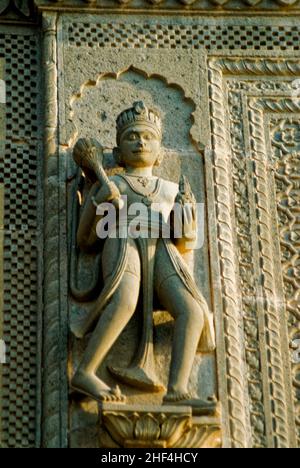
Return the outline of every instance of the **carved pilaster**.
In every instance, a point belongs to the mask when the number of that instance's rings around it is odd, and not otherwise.
[[[210,69],[209,76],[211,107],[211,126],[215,192],[216,214],[218,234],[218,242],[220,266],[219,266],[222,285],[224,324],[224,330],[226,337],[226,367],[228,399],[229,404],[228,410],[232,441],[234,447],[246,447],[248,443],[246,416],[245,385],[245,357],[241,345],[241,317],[239,313],[238,292],[235,264],[235,254],[233,238],[234,226],[232,220],[232,214],[231,193],[232,181],[230,173],[228,139],[227,141],[224,107],[224,96],[222,71],[213,59],[209,65]]]
[[[293,397],[297,444],[300,448],[300,400],[299,396],[300,378],[300,370],[299,355],[293,351],[297,346],[300,335],[300,288],[299,273],[300,247],[299,243],[300,235],[300,219],[299,210],[300,192],[299,188],[300,172],[300,128],[298,119],[277,116],[271,123],[271,138],[274,163],[277,208],[278,216],[279,234],[284,292],[286,303],[286,310],[291,353],[291,362]]]
[[[258,448],[267,447],[266,427],[263,391],[263,377],[259,335],[259,315],[256,302],[256,280],[257,274],[254,263],[254,251],[252,243],[252,228],[251,224],[252,214],[250,199],[251,195],[250,180],[247,175],[249,162],[245,152],[246,145],[243,124],[243,106],[242,93],[243,85],[235,81],[228,84],[229,91],[228,95],[232,149],[233,171],[233,179],[237,233],[237,243],[240,283],[242,295],[242,302],[247,370],[247,375],[249,398],[249,405],[251,425],[252,446]]]
[[[285,388],[283,370],[283,362],[281,348],[281,339],[280,322],[276,300],[276,288],[274,278],[273,250],[272,245],[272,226],[270,216],[270,202],[268,192],[267,154],[265,144],[264,125],[262,108],[257,104],[257,100],[251,99],[249,103],[250,112],[249,113],[252,156],[254,163],[254,171],[256,194],[257,233],[259,249],[261,272],[261,286],[260,291],[261,297],[257,300],[262,303],[265,315],[265,332],[266,336],[265,341],[268,352],[267,366],[268,370],[267,374],[269,387],[269,396],[268,401],[273,402],[271,410],[271,417],[273,422],[274,446],[282,448],[288,447],[288,429],[287,414],[285,404]]]
[[[4,269],[4,259],[3,255],[4,245],[4,184],[0,183],[0,188],[0,448],[3,442],[2,431],[2,422],[3,400],[3,365],[6,358],[6,347],[3,336],[4,302],[4,283],[3,279]],[[3,59],[0,59],[0,153],[4,155],[5,141],[5,106],[6,97],[5,94],[5,76],[4,67],[5,63]]]
[[[265,445],[264,433],[268,435],[268,446],[286,447],[294,444],[290,414],[287,409],[291,407],[289,373],[284,364],[287,351],[282,309],[278,299],[274,257],[273,220],[271,213],[271,200],[269,163],[267,159],[265,113],[299,113],[299,102],[295,99],[288,99],[280,97],[268,97],[271,90],[284,90],[283,84],[272,85],[271,76],[299,76],[300,68],[298,60],[252,59],[230,59],[217,60],[220,70],[219,78],[214,71],[210,77],[211,85],[215,86],[215,100],[224,103],[227,97],[223,87],[222,79],[226,80],[226,75],[231,77],[230,85],[233,89],[233,83],[240,84],[240,88],[236,86],[237,93],[229,95],[229,105],[233,107],[229,112],[234,112],[232,122],[232,141],[233,155],[237,155],[236,168],[233,172],[237,222],[237,241],[241,254],[238,262],[240,270],[239,281],[243,292],[244,322],[244,330],[246,342],[246,358],[248,370],[247,377],[249,388],[251,427],[256,441],[260,444]],[[251,220],[251,243],[255,248],[252,254],[258,283],[255,284],[256,294],[256,303],[253,310],[248,299],[252,284],[251,262],[244,266],[251,244],[247,240],[247,232],[239,229],[246,220],[248,200],[244,199],[243,210],[239,210],[239,202],[247,195],[242,159],[244,155],[251,157],[245,168],[253,172],[254,183],[250,177]],[[221,118],[222,105],[215,114],[215,133],[226,135],[225,120]],[[242,82],[243,76],[267,76],[269,82]],[[299,396],[294,390],[295,420],[297,425],[298,418],[297,411]],[[263,96],[244,101],[244,93],[251,92]],[[237,109],[242,103],[249,112],[237,116]],[[294,389],[298,386],[297,373],[292,368]],[[244,132],[250,143],[243,144]],[[239,81],[232,82],[232,76],[238,77]],[[291,94],[294,88],[290,85],[288,90]],[[230,161],[226,161],[226,167],[230,167]],[[265,416],[267,427],[263,427]],[[263,377],[263,387],[260,376],[261,372]],[[255,319],[257,311],[261,311],[259,315]],[[240,124],[242,131],[237,130]],[[248,121],[249,128],[245,125]]]
[[[43,19],[44,43],[44,47],[43,62],[45,75],[45,134],[45,152],[47,157],[57,155],[57,130],[58,118],[57,113],[58,109],[57,96],[57,54],[56,29],[57,15],[48,13],[50,14],[44,14]],[[56,173],[56,169],[52,172]]]
[[[45,237],[44,266],[44,364],[44,370],[43,393],[44,397],[43,412],[43,442],[45,447],[58,447],[63,446],[61,431],[61,407],[64,400],[62,396],[64,389],[62,375],[63,371],[61,367],[62,359],[62,346],[60,318],[60,302],[59,298],[60,286],[59,254],[58,247],[60,238],[59,219],[59,185],[57,131],[58,106],[57,99],[57,58],[56,25],[57,19],[56,14],[48,13],[43,15],[44,46],[43,57],[45,96],[44,106],[45,110],[44,119],[45,124],[44,133],[44,159],[45,177],[44,181],[45,215],[44,233]]]
[[[279,83],[271,85],[270,80],[265,82],[242,82],[242,76],[254,73],[270,76],[275,75],[296,75],[299,71],[299,62],[267,60],[260,61],[231,59],[222,62],[225,68],[225,74],[239,75],[239,81],[230,82],[231,89],[242,90],[241,96],[236,92],[234,101],[228,101],[231,107],[233,135],[238,137],[232,141],[233,154],[243,141],[243,133],[247,132],[245,138],[250,137],[250,145],[246,144],[243,149],[244,154],[251,157],[254,162],[253,166],[248,165],[248,170],[253,169],[254,183],[251,191],[254,203],[251,220],[257,218],[255,225],[258,249],[255,248],[254,257],[259,257],[255,262],[257,270],[256,276],[258,283],[257,287],[262,284],[261,292],[258,291],[256,309],[261,311],[259,315],[259,327],[257,330],[252,316],[252,325],[245,328],[246,336],[250,331],[252,353],[256,351],[253,345],[260,329],[260,352],[262,369],[264,378],[264,409],[270,431],[266,431],[269,435],[268,446],[289,446],[294,443],[290,437],[293,432],[287,410],[290,405],[290,393],[288,381],[288,374],[284,365],[286,352],[283,343],[286,339],[284,330],[282,326],[282,308],[280,304],[275,282],[274,243],[272,231],[273,219],[271,215],[271,205],[270,176],[268,156],[268,151],[266,146],[265,119],[265,113],[299,113],[299,104],[296,99],[289,99],[278,97],[253,98],[248,101],[243,101],[243,94],[257,93],[265,95],[278,89],[285,92],[292,92],[293,88]],[[251,107],[248,113],[250,133],[245,128],[245,118],[242,114],[237,118],[237,108],[244,102],[245,108]],[[252,357],[246,353],[249,368],[258,363],[255,353]],[[261,393],[250,391],[250,401],[254,401]],[[240,266],[245,260],[244,242],[240,243],[243,254],[240,259]],[[249,267],[245,271],[248,277],[247,284],[251,285],[252,278]],[[251,424],[254,429],[264,429],[259,424],[256,428],[251,416]],[[238,129],[242,122],[244,126],[242,132],[238,134]],[[238,162],[240,167],[243,155],[241,152]],[[240,175],[245,184],[245,176],[241,171]],[[247,206],[246,200],[243,209],[243,215]],[[297,408],[297,397],[295,393],[295,404]],[[251,381],[249,381],[249,392],[251,387]],[[247,288],[243,293],[246,297]],[[260,407],[255,405],[256,410]],[[295,413],[297,422],[297,411]]]

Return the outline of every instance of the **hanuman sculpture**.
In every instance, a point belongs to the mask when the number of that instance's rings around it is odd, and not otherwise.
[[[101,218],[97,213],[97,207],[103,203],[110,204],[117,210],[121,209],[125,195],[129,212],[132,205],[140,202],[150,213],[154,205],[160,207],[160,221],[153,226],[155,216],[140,217],[139,236],[108,236],[104,243],[101,259],[104,284],[98,295],[93,308],[85,319],[73,326],[73,332],[79,338],[92,331],[91,337],[78,368],[72,380],[72,388],[99,401],[124,402],[125,398],[119,388],[111,388],[97,376],[97,370],[135,312],[141,294],[143,307],[143,332],[137,354],[128,368],[112,366],[108,369],[116,379],[126,385],[134,386],[148,392],[165,392],[163,404],[192,406],[194,412],[200,414],[215,408],[215,401],[203,401],[189,392],[188,385],[196,351],[207,352],[213,351],[215,344],[212,317],[206,302],[198,288],[182,254],[190,248],[197,235],[195,199],[188,183],[184,177],[178,184],[153,176],[153,168],[161,162],[162,123],[159,114],[141,102],[137,102],[129,109],[122,111],[117,120],[117,145],[116,152],[121,166],[125,167],[125,172],[107,178],[101,164],[102,148],[95,140],[79,140],[74,149],[74,158],[83,171],[89,174],[93,173],[95,181],[91,187],[84,203],[77,229],[77,246],[83,251],[89,251],[99,244],[97,224]],[[163,310],[167,310],[174,319],[174,328],[170,369],[167,390],[156,376],[153,355],[153,298],[155,293]],[[168,237],[161,234],[153,236],[153,228],[162,233],[162,224],[175,222],[173,208],[175,203],[182,207],[183,236],[175,238],[173,229]],[[132,217],[128,214],[125,227],[118,221],[117,230],[126,229]]]

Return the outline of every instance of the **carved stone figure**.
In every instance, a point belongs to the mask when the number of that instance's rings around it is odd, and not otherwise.
[[[109,371],[119,382],[149,391],[158,392],[166,390],[156,376],[153,355],[153,298],[155,292],[162,307],[174,317],[174,330],[168,388],[163,400],[165,404],[192,406],[194,414],[205,414],[215,411],[216,401],[203,401],[188,392],[188,383],[196,351],[212,351],[215,346],[212,318],[205,300],[197,287],[190,271],[181,254],[192,247],[197,235],[195,200],[188,182],[182,177],[179,185],[153,175],[152,170],[161,160],[162,123],[158,113],[150,109],[142,102],[136,102],[133,107],[122,112],[117,119],[117,145],[116,154],[125,172],[108,178],[103,169],[101,159],[103,154],[101,146],[96,140],[79,140],[74,149],[74,159],[88,177],[93,181],[82,210],[77,231],[77,245],[83,251],[97,250],[99,243],[96,228],[101,217],[96,214],[97,206],[106,202],[121,210],[126,196],[128,212],[135,202],[142,204],[150,215],[153,205],[160,207],[159,217],[139,216],[141,236],[132,238],[127,232],[128,224],[132,219],[129,213],[124,227],[119,219],[116,227],[119,235],[105,239],[102,255],[103,289],[99,290],[95,306],[83,320],[74,321],[71,327],[74,334],[79,338],[94,330],[79,366],[72,380],[72,388],[99,401],[124,402],[125,398],[117,386],[116,390],[107,386],[96,374],[99,367],[136,310],[140,295],[142,296],[143,312],[143,331],[138,351],[129,368],[110,367]],[[162,234],[164,223],[174,222],[173,209],[175,202],[182,207],[183,219],[183,232],[181,238],[174,238],[173,230],[168,238]],[[127,235],[122,237],[120,233],[125,228]],[[153,229],[159,233],[153,237]]]

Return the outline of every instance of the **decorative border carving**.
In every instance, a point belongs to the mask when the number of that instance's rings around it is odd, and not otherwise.
[[[56,31],[57,15],[52,13],[45,13],[43,17],[44,45],[43,58],[45,95],[44,104],[45,108],[44,119],[45,124],[44,135],[44,161],[45,179],[44,183],[45,217],[44,234],[45,238],[44,259],[44,309],[43,372],[43,445],[48,448],[64,447],[62,425],[63,405],[66,397],[64,393],[66,390],[62,365],[65,361],[64,338],[66,331],[61,330],[60,289],[60,259],[58,247],[60,243],[59,194],[59,179],[57,134],[58,116],[57,87],[57,54]]]
[[[286,301],[286,310],[288,321],[290,344],[292,350],[294,341],[300,338],[300,284],[299,280],[300,252],[300,222],[299,207],[300,189],[300,154],[299,150],[300,144],[299,138],[300,130],[299,122],[298,118],[290,119],[278,115],[271,123],[271,139],[275,177],[277,208],[283,277],[284,293]],[[300,376],[300,363],[292,359],[291,367],[292,373],[293,395],[296,429],[297,444],[300,448],[300,400],[299,396]],[[274,133],[279,126],[283,134],[285,124],[288,128],[293,123],[298,129],[298,138],[296,143],[294,140],[294,147],[290,144],[288,145],[280,144],[275,140]]]
[[[165,0],[141,0],[137,1],[131,0],[116,0],[112,3],[111,0],[102,0],[101,2],[97,0],[36,0],[36,4],[40,7],[51,7],[57,9],[63,8],[82,9],[103,9],[126,10],[127,8],[133,10],[146,10],[150,11],[165,10],[171,11],[178,10],[183,13],[191,11],[211,11],[218,12],[237,11],[247,13],[250,9],[255,12],[263,12],[267,10],[276,12],[295,10],[299,4],[299,0],[241,0],[237,1],[229,0],[210,0],[206,2],[202,0],[173,0],[168,2]]]
[[[270,407],[272,427],[271,425],[273,445],[279,447],[289,447],[289,424],[286,407],[290,398],[285,385],[283,358],[281,354],[281,326],[276,303],[276,298],[271,231],[272,225],[269,214],[269,197],[266,183],[268,166],[266,159],[265,137],[263,133],[263,112],[270,112],[299,112],[299,107],[297,103],[276,97],[265,99],[253,98],[250,104],[250,125],[252,140],[252,155],[254,159],[254,167],[257,216],[257,230],[260,259],[262,263],[263,295],[263,304],[265,323],[265,339],[268,349],[266,366],[267,378],[271,378],[269,385],[270,400],[266,401]],[[228,203],[231,194],[224,195],[223,191],[231,187],[229,172],[231,165],[227,158],[224,102],[225,98],[225,90],[223,82],[223,75],[245,76],[295,76],[300,74],[300,62],[295,60],[245,59],[213,59],[209,60],[210,74],[209,79],[211,89],[210,93],[212,118],[213,147],[218,147],[221,155],[223,144],[223,167],[216,158],[214,164],[217,175],[215,181],[218,185],[216,193],[223,193],[219,202]],[[227,365],[231,366],[234,361],[242,373],[244,366],[243,356],[238,352],[233,358],[227,342]],[[230,393],[230,386],[228,386],[228,396],[232,401],[232,406],[238,408],[243,402],[242,391],[246,382],[239,381],[239,402]],[[241,427],[241,421],[236,419],[232,411],[229,415],[231,430],[241,435],[236,429]],[[226,250],[233,269],[235,261],[232,247]],[[230,280],[223,274],[223,288],[226,296],[225,281],[230,285]],[[225,329],[228,318],[225,305],[224,312]],[[244,421],[248,418],[244,411],[239,417]],[[225,215],[219,217],[218,222],[225,223]],[[228,370],[228,381],[233,380],[233,376]],[[234,343],[237,335],[227,337]],[[221,229],[218,242],[223,241]],[[235,293],[237,293],[237,279],[235,279]],[[235,315],[236,323],[241,319]],[[233,433],[232,438],[236,442],[236,437]],[[229,314],[234,314],[231,307]],[[232,218],[232,228],[235,223]],[[227,172],[227,177],[222,177]]]
[[[243,104],[241,86],[240,82],[233,81],[228,84],[228,98],[230,115],[233,168],[233,183],[235,203],[237,242],[240,283],[240,288],[242,292],[242,304],[244,328],[246,359],[248,371],[247,375],[249,398],[249,404],[252,438],[252,446],[256,448],[267,447],[266,426],[264,409],[262,365],[260,352],[258,311],[256,305],[256,273],[253,261],[254,254],[252,244],[251,225],[250,188],[249,189],[247,158],[245,152],[245,138],[243,124]]]
[[[245,130],[243,120],[247,107],[244,101],[243,97],[257,92],[267,94],[271,92],[289,93],[293,91],[292,84],[277,81],[272,84],[268,81],[249,81],[231,80],[227,82],[229,107],[231,127],[231,141],[233,160],[234,191],[236,210],[238,247],[240,254],[239,260],[241,285],[243,292],[242,296],[246,350],[246,358],[248,366],[248,375],[251,423],[253,440],[253,445],[257,447],[268,446],[265,434],[265,423],[266,415],[264,405],[263,391],[262,358],[260,354],[267,346],[263,343],[259,343],[258,335],[260,328],[263,333],[265,329],[261,327],[259,317],[261,304],[256,304],[255,284],[260,272],[253,269],[254,252],[251,248],[251,226],[249,208],[249,200],[253,191],[249,186],[252,177],[247,177],[246,164],[247,145],[245,140],[249,139],[248,134],[244,136]],[[282,99],[279,96],[275,98],[262,98],[262,103],[270,112],[285,111],[297,111],[298,105]]]
[[[245,371],[245,356],[240,344],[243,340],[241,335],[242,325],[242,320],[239,313],[238,292],[236,269],[235,250],[233,236],[234,231],[233,216],[233,209],[231,200],[232,192],[232,183],[228,141],[226,131],[226,120],[224,106],[223,74],[222,69],[216,60],[209,60],[209,80],[211,107],[211,129],[213,166],[215,189],[215,205],[218,235],[218,242],[220,269],[222,288],[222,294],[226,348],[226,364],[227,368],[224,373],[227,377],[227,387],[229,407],[228,408],[232,442],[234,448],[248,447],[246,404],[245,397],[246,392]]]
[[[0,183],[0,340],[3,340],[3,317],[4,309],[3,311],[4,301],[4,280],[3,276],[4,270],[4,230],[4,185]],[[6,133],[6,109],[4,92],[5,74],[5,61],[2,57],[0,60],[0,78],[1,82],[0,84],[1,88],[0,93],[0,153],[4,154],[5,139]],[[0,448],[4,448],[2,426],[3,428],[2,420],[3,400],[2,385],[3,380],[2,367],[3,354],[0,358]],[[5,347],[3,350],[3,342],[1,350],[5,352]]]
[[[256,58],[252,59],[228,58],[222,58],[216,60],[224,75],[243,75],[266,76],[299,76],[300,72],[300,63],[299,59],[295,60],[282,60],[274,59]]]
[[[270,203],[267,184],[268,174],[268,165],[264,131],[264,112],[266,108],[267,101],[250,98],[249,103],[249,117],[252,154],[254,165],[254,184],[256,191],[257,236],[260,251],[261,273],[261,279],[262,285],[261,290],[265,319],[266,346],[268,350],[267,371],[271,404],[271,416],[273,424],[274,444],[276,448],[288,448],[289,444],[285,386],[283,370],[284,366],[281,350],[281,327],[276,298],[275,273],[273,259],[272,236],[272,222],[270,216]]]

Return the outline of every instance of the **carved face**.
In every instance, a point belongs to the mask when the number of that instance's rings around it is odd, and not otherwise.
[[[158,134],[149,125],[141,123],[132,125],[121,134],[119,148],[122,161],[126,166],[133,167],[150,167],[154,166],[158,158],[161,148],[161,140]]]

